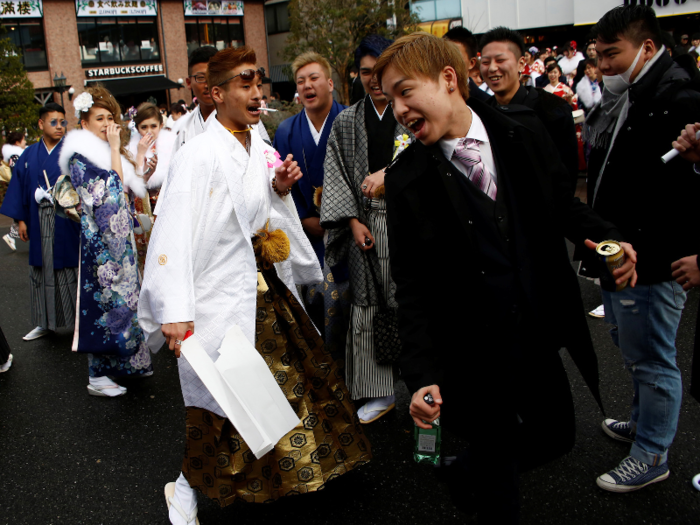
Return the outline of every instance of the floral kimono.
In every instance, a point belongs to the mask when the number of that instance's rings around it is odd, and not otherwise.
[[[89,353],[90,377],[110,376],[115,377],[144,374],[152,371],[151,359],[137,317],[140,284],[132,241],[134,228],[132,203],[125,192],[125,187],[145,193],[144,184],[140,184],[130,163],[122,157],[125,185],[111,166],[109,145],[88,131],[78,130],[68,134],[61,156],[60,166],[70,175],[72,183],[80,197],[81,235],[80,276],[73,351]]]

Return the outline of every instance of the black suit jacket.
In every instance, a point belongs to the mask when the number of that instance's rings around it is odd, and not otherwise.
[[[543,89],[521,86],[509,103],[511,109],[509,114],[513,115],[516,110],[514,106],[521,105],[533,110],[542,122],[567,169],[569,182],[571,190],[575,192],[578,179],[579,166],[578,141],[571,106],[562,98],[548,92]],[[495,97],[487,102],[493,107],[497,107],[498,103]]]
[[[469,77],[469,96],[477,100],[484,102],[491,98],[493,96],[480,89],[478,85]]]
[[[398,305],[399,330],[404,352],[400,362],[401,373],[411,391],[433,384],[460,390],[460,384],[470,384],[472,393],[480,382],[497,381],[501,357],[493,342],[507,323],[493,315],[492,302],[498,300],[485,285],[484,274],[492,269],[483,265],[474,239],[473,222],[457,178],[465,176],[445,158],[437,144],[427,147],[418,141],[408,147],[387,170],[385,179],[390,258]],[[536,114],[530,110],[519,111],[515,120],[508,117],[508,105],[495,109],[470,98],[468,104],[481,118],[486,128],[497,165],[498,181],[506,179],[518,203],[520,227],[528,241],[538,247],[535,265],[538,269],[527,287],[537,295],[538,316],[546,316],[546,329],[534,340],[522,342],[527,352],[554,351],[566,346],[599,403],[597,362],[585,319],[577,278],[570,264],[565,239],[580,244],[585,240],[622,239],[613,225],[604,221],[570,192],[565,174],[566,170]]]

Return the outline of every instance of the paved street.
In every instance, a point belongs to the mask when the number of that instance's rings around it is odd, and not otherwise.
[[[168,524],[162,487],[178,475],[184,443],[184,412],[174,356],[164,351],[154,357],[155,375],[150,378],[123,383],[130,393],[114,400],[87,396],[87,357],[70,353],[71,330],[63,330],[53,336],[27,343],[20,338],[30,330],[27,258],[27,246],[19,241],[16,254],[0,241],[0,323],[16,356],[11,370],[0,377],[0,524]],[[619,495],[604,492],[595,486],[595,477],[613,467],[625,456],[629,447],[606,438],[599,427],[603,417],[570,360],[564,356],[574,388],[578,424],[577,445],[570,455],[522,476],[522,524],[700,524],[700,495],[689,482],[700,469],[700,405],[687,395],[684,401],[678,434],[670,456],[671,478],[635,494]],[[354,524],[443,524],[470,523],[470,517],[453,509],[444,486],[436,481],[430,470],[412,461],[412,424],[407,412],[408,394],[403,385],[398,396],[398,409],[367,429],[376,458],[368,465],[329,484],[325,492],[294,498],[287,498],[270,505],[235,504],[222,510],[200,497],[199,516],[202,524]],[[627,417],[632,385],[601,320],[588,319],[600,361],[602,395],[609,417]],[[688,388],[698,295],[693,292],[687,304],[678,339],[679,361]],[[587,281],[581,281],[585,305],[590,310],[600,303],[598,289]],[[460,441],[444,433],[443,449],[448,455],[459,450]],[[541,312],[541,330],[548,330],[548,312]],[[0,236],[8,232],[7,222],[0,224]],[[557,421],[553,419],[551,432],[557,433]],[[493,426],[483,421],[485,433]]]

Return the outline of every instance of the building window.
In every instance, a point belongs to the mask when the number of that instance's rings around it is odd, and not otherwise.
[[[411,2],[411,12],[417,14],[421,21],[433,21],[461,17],[461,4],[460,0],[416,0]]]
[[[268,34],[273,34],[286,32],[290,32],[290,26],[288,8],[289,1],[276,4],[265,6],[265,14]]]
[[[88,18],[78,17],[78,31],[82,66],[122,62],[137,62],[160,61],[160,56],[156,17],[108,17]]]
[[[242,17],[186,17],[185,25],[188,55],[195,49],[202,46],[212,46],[219,50],[230,47],[234,48],[239,47],[244,45],[244,38]]]
[[[46,50],[42,19],[24,19],[20,20],[2,19],[2,24],[7,31],[7,34],[11,41],[22,53],[22,61],[26,70],[28,71],[47,70],[47,65]]]

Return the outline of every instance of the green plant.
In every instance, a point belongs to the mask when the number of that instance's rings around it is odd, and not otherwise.
[[[28,142],[35,142],[39,134],[37,128],[38,114],[38,106],[34,97],[34,86],[28,78],[22,62],[20,52],[8,37],[4,27],[0,25],[0,127],[4,135],[12,131],[26,131]]]
[[[304,107],[300,104],[295,104],[291,102],[282,101],[275,106],[278,110],[277,112],[272,111],[268,112],[268,116],[263,114],[261,118],[271,140],[274,140],[275,133],[281,122],[294,115],[300,112]]]

